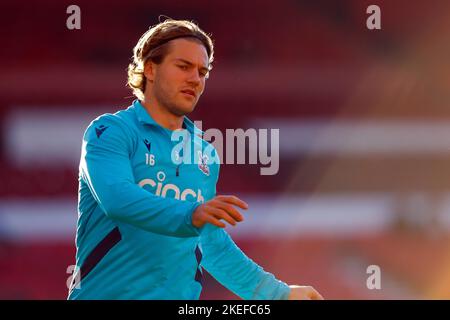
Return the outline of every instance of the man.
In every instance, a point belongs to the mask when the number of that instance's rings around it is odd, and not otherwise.
[[[193,111],[204,89],[213,58],[213,45],[211,39],[193,23],[168,19],[152,28],[143,35],[134,49],[134,57],[128,71],[128,84],[138,98],[128,109],[101,116],[93,121],[86,130],[83,140],[79,179],[79,214],[76,243],[77,247],[77,269],[69,294],[69,299],[198,299],[201,293],[203,267],[225,286],[243,299],[321,299],[320,295],[310,286],[289,286],[264,270],[246,256],[234,243],[224,229],[226,222],[234,226],[244,218],[239,209],[247,209],[247,203],[234,196],[216,196],[216,185],[219,174],[218,156],[207,159],[200,154],[183,154],[184,148],[178,152],[173,152],[177,142],[172,139],[173,134],[181,129],[193,137],[201,133],[185,115]],[[204,151],[210,144],[201,139],[189,139],[187,145]]]

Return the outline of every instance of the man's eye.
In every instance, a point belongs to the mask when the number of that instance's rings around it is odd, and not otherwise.
[[[187,66],[183,65],[179,65],[179,68],[183,70],[187,70],[189,68]]]

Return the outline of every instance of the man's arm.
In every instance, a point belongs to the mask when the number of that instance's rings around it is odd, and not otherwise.
[[[202,265],[214,278],[231,291],[243,299],[249,299],[254,300],[258,299],[271,300],[288,299],[290,292],[289,286],[285,283],[275,278],[274,275],[266,271],[243,253],[241,249],[237,246],[225,230],[207,224],[201,238],[201,243],[203,251],[203,256]]]
[[[273,274],[267,272],[242,252],[224,229],[225,224],[219,220],[223,219],[234,226],[243,219],[242,215],[233,205],[243,209],[247,209],[247,204],[235,196],[218,196],[195,209],[193,216],[193,224],[204,229],[201,238],[201,243],[204,258],[201,263],[204,268],[223,285],[243,299],[304,300],[314,299],[323,300],[322,296],[311,286],[301,286],[293,285],[289,286],[285,283],[275,278]]]
[[[191,237],[199,235],[199,229],[192,225],[192,213],[199,204],[175,199],[158,197],[138,186],[135,182],[130,160],[133,142],[127,129],[123,128],[120,121],[109,115],[102,117],[91,124],[84,134],[80,167],[81,178],[86,182],[93,196],[106,215],[112,219],[120,221],[148,231],[178,237]]]

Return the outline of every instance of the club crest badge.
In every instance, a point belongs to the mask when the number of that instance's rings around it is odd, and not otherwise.
[[[206,175],[209,176],[210,172],[208,164],[208,157],[207,155],[203,155],[201,151],[198,151],[198,165],[199,169]]]

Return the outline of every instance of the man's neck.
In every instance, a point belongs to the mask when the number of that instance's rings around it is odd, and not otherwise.
[[[173,131],[174,130],[181,129],[183,124],[184,116],[178,116],[172,113],[164,107],[159,105],[155,99],[151,99],[147,97],[144,97],[144,100],[141,101],[141,103],[153,119],[161,126],[165,128]]]

